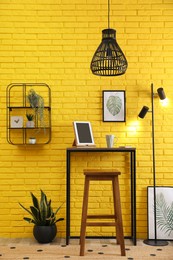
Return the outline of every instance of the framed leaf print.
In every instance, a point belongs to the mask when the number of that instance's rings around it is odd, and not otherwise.
[[[126,120],[126,106],[125,91],[113,90],[115,91],[109,90],[105,90],[107,91],[103,91],[103,122],[125,122]]]
[[[166,187],[157,186],[156,189],[156,221],[157,239],[166,240],[173,240],[173,187],[165,186]],[[147,187],[148,199],[148,239],[154,239],[155,237],[154,224],[154,188],[152,187]]]

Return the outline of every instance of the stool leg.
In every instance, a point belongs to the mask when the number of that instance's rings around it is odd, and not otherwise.
[[[85,244],[86,228],[87,215],[88,205],[89,186],[89,180],[86,175],[85,179],[84,192],[83,202],[82,213],[81,225],[80,238],[80,256],[84,256]]]
[[[126,255],[125,248],[124,240],[123,227],[122,216],[121,207],[120,198],[119,183],[118,178],[117,176],[113,178],[113,188],[114,206],[114,212],[117,218],[116,230],[117,232],[117,240],[120,245],[121,251],[121,256],[125,256]]]
[[[117,227],[117,215],[116,202],[116,198],[115,200],[116,196],[115,198],[116,194],[116,188],[114,184],[114,178],[113,176],[112,182],[113,196],[114,209],[115,221],[115,226],[116,236],[117,244],[121,244],[119,242],[119,234],[118,233],[119,231]]]

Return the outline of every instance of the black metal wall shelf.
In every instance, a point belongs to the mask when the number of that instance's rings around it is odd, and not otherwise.
[[[29,141],[31,137],[36,139],[36,144],[48,144],[51,140],[51,92],[50,88],[47,84],[43,83],[12,83],[7,86],[7,91],[6,95],[7,101],[7,140],[9,144],[16,145],[31,145]],[[37,94],[43,98],[44,102],[44,106],[40,107],[39,105],[32,107],[27,97],[29,92],[32,88]],[[30,127],[26,126],[27,120],[26,114],[34,114],[34,126]],[[41,110],[41,116],[39,113]]]

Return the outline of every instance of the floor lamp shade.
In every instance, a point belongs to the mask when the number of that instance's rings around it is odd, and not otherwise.
[[[157,90],[160,100],[162,100],[166,99],[166,96],[163,88],[158,88]]]
[[[116,40],[116,31],[113,29],[105,29],[103,30],[102,31],[102,41],[98,48],[97,49],[92,59],[90,68],[91,68],[92,73],[99,76],[117,76],[121,75],[125,73],[128,65],[126,58],[118,44]]]
[[[138,117],[142,118],[143,119],[149,110],[150,109],[146,106],[143,106],[143,107],[138,115]]]

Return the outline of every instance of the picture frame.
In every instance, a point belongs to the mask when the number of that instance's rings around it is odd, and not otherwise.
[[[104,90],[102,94],[103,108],[103,122],[125,122],[126,120],[126,100],[125,91],[123,90]]]
[[[11,128],[22,128],[23,126],[23,116],[11,116]]]
[[[94,139],[92,131],[91,123],[87,121],[74,121],[73,124],[75,134],[75,138],[74,145],[79,146],[95,146]]]
[[[157,186],[156,189],[156,218],[157,238],[159,240],[173,240],[173,224],[171,224],[171,217],[173,220],[173,187],[167,186]],[[154,239],[155,237],[154,224],[154,189],[151,185],[151,187],[147,187],[147,193],[148,201],[147,199],[148,209],[148,239]]]

